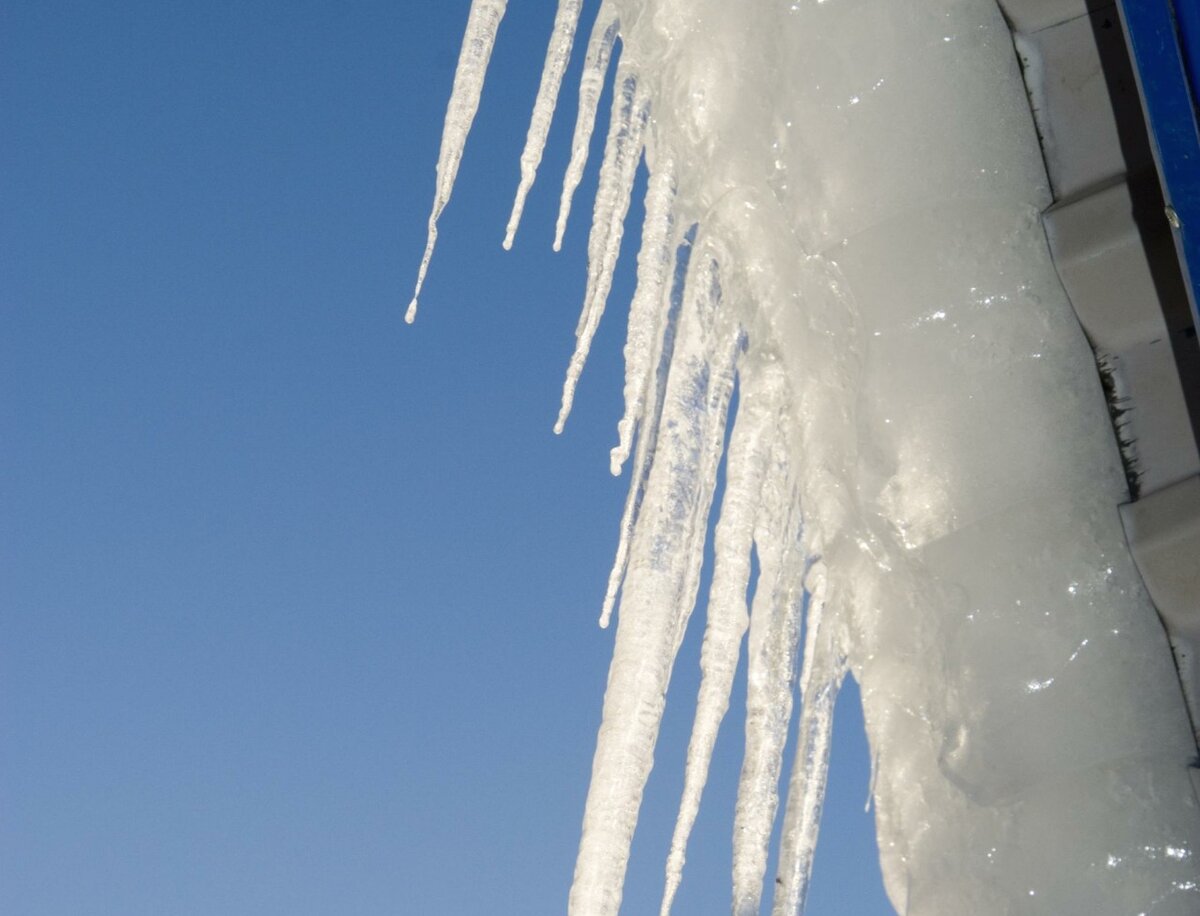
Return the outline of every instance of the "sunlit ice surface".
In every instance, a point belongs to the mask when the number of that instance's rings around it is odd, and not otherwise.
[[[772,827],[784,818],[771,904],[775,916],[802,912],[819,827],[835,698],[847,673],[859,681],[874,763],[872,791],[885,887],[900,914],[1188,914],[1200,911],[1200,814],[1187,768],[1196,751],[1163,633],[1125,547],[1116,506],[1127,498],[1120,461],[1090,352],[1053,270],[1038,215],[1051,199],[1009,32],[991,0],[840,0],[739,4],[708,0],[601,0],[589,35],[577,36],[582,0],[561,0],[554,21],[504,245],[513,244],[576,38],[587,44],[571,153],[554,244],[561,245],[607,81],[615,86],[588,241],[588,282],[556,428],[561,431],[608,295],[639,162],[649,169],[635,294],[628,310],[625,405],[611,459],[614,474],[630,466],[631,484],[601,624],[617,610],[617,632],[569,908],[574,916],[615,915],[676,652],[697,599],[705,537],[722,455],[726,464],[701,660],[702,673],[679,816],[666,867],[663,914],[670,910],[743,644],[747,653],[745,751],[735,813],[731,895],[736,916],[761,912]],[[446,118],[425,255],[407,317],[411,322],[479,97],[506,0],[473,0]],[[792,728],[797,751],[781,809],[783,753]]]

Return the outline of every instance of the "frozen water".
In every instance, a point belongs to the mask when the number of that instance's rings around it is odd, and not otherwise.
[[[579,17],[582,0],[570,0],[559,4],[538,92],[534,106],[525,146],[520,159],[521,177],[503,244],[504,249],[511,248],[521,217],[526,197],[534,182],[544,149],[566,66],[568,62]]]
[[[749,623],[746,597],[751,575],[750,554],[755,535],[755,521],[772,507],[762,502],[768,462],[787,416],[783,413],[785,386],[780,364],[770,360],[760,367],[743,365],[741,372],[741,404],[728,447],[728,468],[725,491],[715,535],[715,566],[707,608],[707,624],[701,655],[702,677],[693,731],[688,750],[683,797],[669,855],[662,913],[668,913],[682,876],[687,840],[697,815],[719,727],[728,706],[741,645]]]
[[[564,236],[574,192],[582,178],[601,94],[618,32],[619,22],[616,5],[608,0],[602,0],[586,52],[580,84],[578,109],[569,162],[564,180],[553,248],[559,251]]]
[[[643,134],[648,116],[647,92],[634,75],[619,66],[610,125],[594,208],[594,214],[588,246],[588,275],[583,309],[576,332],[577,343],[568,370],[555,431],[561,433],[573,402],[574,392],[585,363],[593,337],[603,314],[615,269],[636,170],[642,151]]]
[[[1200,912],[1200,812],[1187,767],[1196,752],[1164,636],[1124,544],[1116,507],[1128,494],[1091,355],[1051,265],[1039,217],[1050,196],[1009,33],[992,0],[807,0],[741,5],[715,0],[602,0],[586,53],[576,128],[554,246],[559,246],[584,165],[602,86],[619,43],[615,98],[589,244],[588,284],[560,424],[605,303],[639,156],[651,172],[626,351],[625,408],[611,462],[616,472],[633,451],[631,486],[602,621],[620,594],[619,621],[570,904],[573,916],[612,916],[619,910],[626,865],[675,657],[698,592],[700,559],[736,371],[740,396],[729,447],[695,723],[678,823],[668,858],[664,915],[682,878],[686,849],[744,637],[748,654],[746,751],[736,808],[734,913],[759,913],[787,731],[797,725],[773,907],[776,916],[802,910],[818,831],[834,699],[847,672],[859,681],[875,766],[873,796],[885,884],[901,914],[1180,914]],[[447,119],[430,232],[449,195],[503,2],[474,0]],[[579,13],[578,0],[561,0],[529,136],[509,238],[534,175]],[[751,584],[750,550],[761,560]]]
[[[506,10],[507,0],[473,0],[465,31],[444,126],[436,173],[436,187],[433,206],[428,220],[427,243],[419,268],[413,296],[404,319],[410,324],[415,320],[421,288],[429,266],[437,238],[437,222],[450,197],[469,131],[477,111],[488,65],[499,25]]]

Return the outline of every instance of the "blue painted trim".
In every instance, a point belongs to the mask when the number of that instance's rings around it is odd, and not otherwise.
[[[1184,2],[1173,2],[1177,30],[1185,68],[1189,79],[1193,103],[1194,105],[1200,97],[1200,3],[1195,0],[1184,0]]]
[[[1193,317],[1200,327],[1196,283],[1200,278],[1200,130],[1197,123],[1197,100],[1200,96],[1200,0],[1120,0],[1119,7],[1132,59],[1166,203],[1173,212],[1172,229],[1190,299]]]

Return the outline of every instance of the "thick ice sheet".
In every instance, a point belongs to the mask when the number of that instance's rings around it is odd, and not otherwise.
[[[1038,215],[1050,197],[1008,30],[991,0],[802,0],[796,3],[733,4],[719,0],[603,0],[588,44],[572,158],[564,188],[556,248],[580,179],[604,78],[619,41],[617,88],[589,246],[589,280],[560,423],[603,308],[639,155],[651,172],[627,348],[626,408],[611,461],[615,470],[634,452],[631,487],[603,621],[620,593],[618,629],[570,904],[573,916],[615,914],[674,659],[692,609],[736,366],[741,366],[740,405],[730,445],[698,705],[680,815],[667,866],[664,914],[682,877],[686,845],[747,627],[746,753],[736,811],[734,913],[759,913],[785,743],[797,723],[773,913],[786,916],[802,908],[818,831],[834,696],[847,671],[859,681],[875,764],[874,796],[884,879],[901,914],[1180,914],[1200,912],[1200,814],[1187,766],[1196,753],[1164,636],[1123,543],[1116,507],[1128,494],[1091,356],[1050,262]],[[502,3],[476,1],[449,115],[430,232],[445,202]],[[560,3],[511,227],[537,162],[578,10]],[[761,562],[749,617],[744,606],[752,542]]]

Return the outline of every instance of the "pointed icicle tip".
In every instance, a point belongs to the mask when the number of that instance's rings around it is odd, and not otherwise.
[[[405,322],[410,325],[414,322],[418,307],[418,301],[430,263],[437,238],[437,230],[436,221],[441,211],[437,203],[429,219],[427,242],[421,263],[418,269],[417,278],[414,288],[414,293],[405,315]]]

